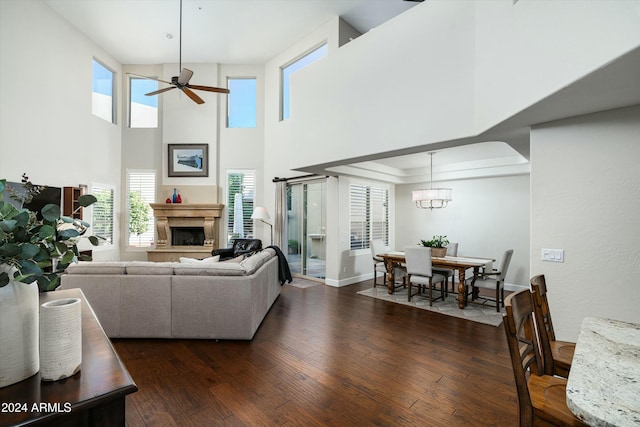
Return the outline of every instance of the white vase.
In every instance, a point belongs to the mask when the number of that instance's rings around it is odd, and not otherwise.
[[[39,353],[38,349],[39,337],[39,291],[36,283],[27,284],[15,281],[11,281],[8,285],[0,288],[0,387],[8,386],[28,378],[37,373],[39,369]],[[6,271],[12,278],[13,272],[5,265],[0,265],[0,271]]]
[[[42,381],[57,381],[71,376],[80,371],[82,358],[81,300],[77,298],[65,298],[47,302],[40,305],[40,376]]]

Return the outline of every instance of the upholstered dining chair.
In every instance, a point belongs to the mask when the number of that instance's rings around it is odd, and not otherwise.
[[[504,306],[504,282],[511,260],[513,253],[513,249],[509,249],[503,253],[498,266],[498,270],[494,269],[490,271],[484,271],[476,280],[471,290],[472,300],[478,298],[478,288],[495,289],[495,299],[487,298],[482,298],[486,301],[495,301],[496,311],[500,311],[501,306]],[[468,279],[469,283],[472,281],[472,278]]]
[[[386,285],[386,274],[387,272],[386,267],[382,258],[377,255],[385,251],[385,246],[383,240],[379,239],[370,241],[370,248],[373,261],[374,281],[374,288],[376,287],[377,273],[379,272],[383,273],[383,285]]]
[[[405,248],[405,255],[407,275],[406,279],[408,284],[408,301],[411,301],[412,295],[412,285],[418,285],[418,295],[420,295],[423,287],[427,287],[430,307],[434,301],[440,300],[444,300],[447,293],[447,278],[440,274],[433,273],[430,247],[411,246]],[[433,296],[433,288],[440,282],[440,296],[434,299]]]
[[[547,290],[545,276],[541,274],[535,276],[530,280],[534,306],[534,312],[536,323],[538,328],[540,345],[542,353],[544,357],[544,373],[547,375],[556,375],[568,378],[575,349],[575,343],[556,340],[547,297]]]
[[[443,268],[434,268],[433,271],[438,274],[444,275],[448,278],[451,277],[451,292],[455,292],[454,286],[455,280],[455,270],[451,269]],[[450,243],[446,246],[447,250],[445,256],[451,256],[456,257],[458,252],[458,243],[456,242],[454,243]]]
[[[523,289],[508,296],[505,301],[505,313],[503,320],[517,390],[519,413],[519,423],[520,427],[543,426],[587,426],[572,414],[566,403],[566,379],[543,374],[543,360],[539,350],[538,338],[535,329],[535,320],[533,312],[533,298],[529,289]]]

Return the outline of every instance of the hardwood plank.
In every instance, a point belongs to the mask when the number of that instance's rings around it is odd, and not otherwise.
[[[138,392],[127,397],[127,426],[188,425],[229,425],[292,426],[359,425],[440,426],[517,425],[517,396],[503,329],[357,295],[357,291],[372,286],[372,280],[341,288],[319,286],[303,289],[285,286],[252,341],[114,339],[114,345],[139,388]]]

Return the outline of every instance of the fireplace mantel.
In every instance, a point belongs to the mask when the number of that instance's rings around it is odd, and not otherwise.
[[[221,216],[224,205],[218,204],[183,204],[156,203],[149,205],[152,207],[156,223],[157,237],[156,250],[148,252],[148,259],[154,261],[176,261],[187,252],[192,257],[206,256],[219,245],[218,232],[218,220]],[[203,227],[205,237],[203,246],[174,246],[171,241],[171,227]]]

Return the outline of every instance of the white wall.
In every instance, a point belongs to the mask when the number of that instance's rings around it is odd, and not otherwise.
[[[592,72],[634,48],[640,43],[640,5],[639,1],[611,0],[589,0],[585,1],[565,0],[544,1],[534,0],[521,0],[514,4],[511,0],[491,1],[476,1],[475,38],[475,110],[477,131],[481,132]]]
[[[474,7],[472,2],[448,2],[430,1],[417,6],[352,41],[317,66],[303,70],[292,78],[292,138],[293,166],[300,167],[409,147],[473,134],[473,61]]]
[[[531,160],[532,164],[531,187],[531,275],[542,274],[546,276],[551,310],[558,339],[575,341],[582,319],[586,316],[593,316],[640,322],[640,287],[637,282],[640,275],[640,228],[638,220],[640,209],[640,146],[638,138],[640,134],[640,105],[536,126],[531,133]],[[564,249],[564,263],[540,262],[541,248]]]
[[[0,177],[19,182],[22,173],[26,172],[35,183],[62,187],[97,182],[115,186],[119,195],[121,162],[121,129],[122,115],[119,107],[121,67],[113,58],[62,19],[41,1],[6,1],[0,2],[0,50],[2,57],[0,64]],[[116,125],[92,115],[92,61],[94,57],[115,72]],[[118,257],[118,247],[113,250],[94,250],[94,259],[112,259]],[[121,211],[120,204],[116,199],[116,217],[115,240],[119,241],[118,219]]]
[[[514,4],[513,0],[431,0],[413,8],[351,42],[318,66],[301,72],[291,83],[296,95],[292,100],[292,108],[299,111],[291,119],[291,139],[295,141],[293,167],[308,167],[404,149],[424,148],[430,144],[456,145],[458,139],[475,136],[603,66],[640,44],[639,6],[637,1],[613,0],[557,0],[551,1],[521,0]]]
[[[421,240],[429,240],[435,235],[446,235],[450,242],[459,242],[458,252],[459,256],[473,256],[494,258],[498,261],[505,250],[515,249],[506,279],[507,284],[528,287],[529,275],[529,209],[529,175],[512,176],[439,182],[434,183],[434,187],[451,188],[453,200],[446,208],[430,210],[417,208],[412,200],[411,190],[428,187],[428,183],[420,185],[398,185],[396,191],[396,249],[400,250],[404,247],[419,244]]]
[[[389,190],[389,223],[391,224],[389,232],[389,247],[392,249],[396,247],[396,210],[394,201],[396,200],[395,186],[385,182],[346,176],[336,178],[330,179],[331,185],[328,186],[328,193],[331,197],[327,202],[328,210],[332,210],[332,215],[329,219],[327,229],[333,239],[327,241],[327,268],[326,283],[333,286],[343,286],[369,279],[373,277],[373,268],[370,249],[358,250],[350,250],[350,184],[366,185]]]

